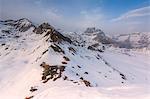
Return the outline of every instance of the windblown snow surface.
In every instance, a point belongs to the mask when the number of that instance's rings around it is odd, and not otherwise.
[[[53,42],[49,42],[45,41],[50,37],[45,35],[46,31],[42,34],[37,34],[33,32],[34,28],[33,26],[25,32],[21,32],[16,29],[13,26],[3,25],[1,23],[0,28],[0,75],[0,95],[1,99],[31,99],[27,97],[31,97],[34,99],[150,99],[150,55],[149,51],[144,51],[130,50],[111,47],[106,47],[104,52],[93,51],[86,48],[87,47],[76,46],[67,42],[62,42],[64,43],[58,45],[60,47],[64,50],[65,54],[61,53],[55,52],[50,46],[55,44]],[[42,82],[42,67],[39,66],[43,62],[50,65],[65,65],[65,70],[63,73],[61,78],[55,81],[51,80],[45,83]],[[86,87],[82,80],[80,79],[81,77],[85,79],[91,83],[91,87]],[[62,61],[65,61],[63,56],[69,57],[70,61],[66,61],[68,64],[62,64]],[[29,91],[32,86],[38,89],[33,92]],[[11,30],[8,34],[1,31],[3,30]],[[75,51],[68,50],[68,47],[72,47]],[[67,76],[68,80],[62,79]]]

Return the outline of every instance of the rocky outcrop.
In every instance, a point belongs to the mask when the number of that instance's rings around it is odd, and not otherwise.
[[[44,62],[39,66],[43,67],[44,70],[43,71],[42,77],[43,83],[47,83],[46,82],[51,79],[54,81],[58,79],[59,78],[61,78],[63,70],[64,72],[65,70],[65,66],[53,65],[51,65],[51,66],[47,64]]]
[[[38,34],[43,34],[41,33],[48,31],[46,30],[53,31],[54,29],[54,27],[53,27],[47,23],[42,23],[42,24],[38,26],[38,27],[34,29],[34,32]]]
[[[71,39],[70,39],[67,37],[66,37],[59,32],[53,27],[47,23],[44,23],[42,24],[38,27],[34,29],[34,32],[38,34],[42,34],[42,33],[46,32],[45,36],[49,36],[50,37],[50,41],[53,42],[62,43],[60,42],[65,41],[71,43],[72,43]]]

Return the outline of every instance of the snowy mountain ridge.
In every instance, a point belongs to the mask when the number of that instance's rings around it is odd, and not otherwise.
[[[119,35],[113,38],[114,40],[118,42],[119,47],[126,48],[132,48],[130,49],[135,48],[139,49],[143,48],[150,49],[150,33],[132,33],[130,34],[125,34]]]
[[[25,19],[15,20],[1,21],[0,30],[0,91],[0,95],[5,99],[9,99],[10,97],[14,97],[14,99],[26,98],[27,99],[47,99],[52,98],[59,99],[62,97],[66,99],[70,99],[68,93],[72,95],[72,99],[89,99],[93,98],[98,99],[101,97],[106,97],[104,98],[109,99],[114,95],[110,96],[105,92],[114,87],[123,87],[129,86],[132,93],[132,89],[142,90],[137,99],[143,97],[146,99],[148,99],[149,87],[146,86],[150,84],[150,76],[149,69],[150,63],[148,62],[150,55],[148,54],[139,53],[135,51],[130,51],[118,48],[110,47],[104,42],[109,41],[108,37],[100,30],[96,30],[96,34],[94,27],[92,31],[88,29],[88,33],[94,32],[94,35],[89,35],[85,34],[79,35],[74,33],[70,34],[63,34],[59,32],[52,26],[47,23],[43,23],[37,27],[33,25],[31,21]],[[133,99],[134,95],[131,94],[131,97],[123,99]],[[91,91],[85,87],[91,87]],[[120,99],[122,97],[113,96]],[[135,86],[131,88],[130,85],[134,85]],[[61,92],[58,91],[60,87]],[[92,93],[96,94],[94,97]],[[67,88],[67,91],[63,90]],[[110,90],[116,90],[115,88]],[[85,93],[82,91],[85,90]],[[100,93],[104,93],[104,95]]]

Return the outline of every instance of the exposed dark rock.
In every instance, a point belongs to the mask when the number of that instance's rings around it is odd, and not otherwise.
[[[84,74],[88,74],[88,72],[84,72]]]
[[[46,50],[41,54],[44,55],[47,51],[48,53],[48,49]]]
[[[101,49],[98,49],[97,51],[101,52],[105,52]]]
[[[76,76],[79,76],[78,72],[77,74],[76,72]]]
[[[4,43],[2,44],[0,45],[2,46],[7,45]]]
[[[67,64],[67,62],[62,62],[62,64]]]
[[[83,77],[80,77],[81,81],[88,87],[92,87],[90,82],[86,80],[85,81]]]
[[[99,60],[101,58],[97,57],[95,57]]]
[[[90,50],[102,52],[105,52],[101,49],[96,48],[100,45],[96,43],[97,44],[94,44],[90,46],[88,46],[88,49]]]
[[[125,80],[126,80],[126,78],[124,74],[120,73],[121,78]]]
[[[62,57],[66,60],[64,61],[70,61],[70,59],[68,57],[64,56]]]
[[[125,82],[120,82],[123,84]]]
[[[81,80],[83,80],[83,77],[80,77]]]
[[[19,38],[21,36],[16,36],[13,38]]]
[[[80,67],[81,69],[81,66],[77,65],[79,69]]]
[[[69,78],[66,76],[62,79],[67,80]]]
[[[95,48],[91,46],[88,46],[88,49],[93,50],[95,50]]]
[[[42,76],[42,80],[46,80],[46,76]]]
[[[38,89],[34,87],[31,87],[30,90],[32,92],[39,90]]]
[[[45,83],[49,80],[52,79],[54,81],[58,79],[59,78],[61,78],[62,74],[62,73],[65,69],[65,66],[57,65],[53,65],[51,66],[47,64],[44,62],[40,65],[40,66],[44,68],[42,79],[43,81],[44,79],[43,83]]]
[[[76,81],[72,82],[75,83],[79,83]]]
[[[10,34],[11,31],[9,30],[3,30],[0,32]]]
[[[6,51],[8,48],[5,48]]]
[[[105,50],[106,49],[105,46],[102,46],[102,50]]]
[[[66,53],[58,46],[59,45],[54,44],[55,45],[51,45],[51,48],[56,52],[62,53],[61,52],[64,54]]]
[[[25,97],[25,99],[31,99],[35,96],[28,96],[30,97]]]
[[[84,84],[88,87],[92,87],[90,82],[86,80],[83,80]]]
[[[72,47],[68,47],[69,51],[74,52],[72,53],[76,53],[76,50]]]

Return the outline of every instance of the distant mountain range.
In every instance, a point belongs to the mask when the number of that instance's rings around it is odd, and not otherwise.
[[[124,48],[131,48],[129,49],[135,48],[139,49],[144,48],[150,49],[150,33],[133,33],[129,34],[122,34],[112,38],[114,40],[117,42],[119,47]]]

